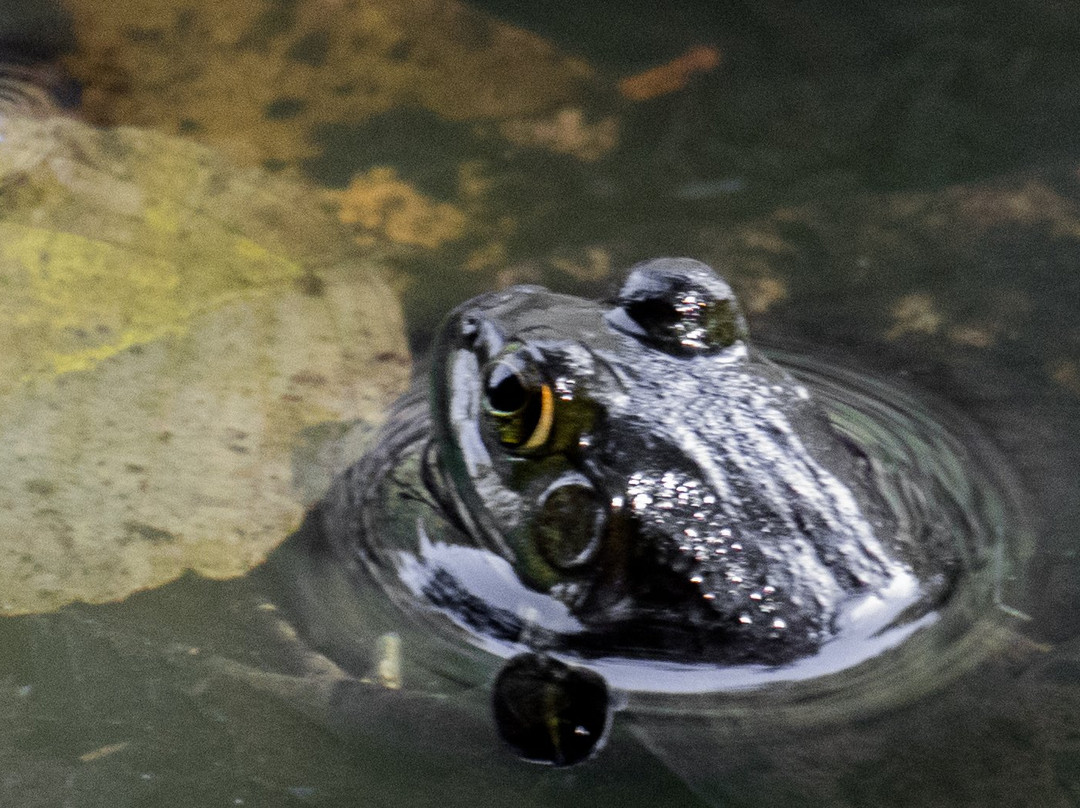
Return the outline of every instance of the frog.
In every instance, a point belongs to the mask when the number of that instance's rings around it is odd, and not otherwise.
[[[742,668],[776,669],[813,656],[871,612],[877,630],[898,620],[911,622],[941,599],[955,578],[956,560],[946,542],[915,544],[875,486],[872,462],[837,431],[804,385],[750,342],[746,318],[729,284],[709,266],[692,258],[657,258],[631,267],[614,296],[591,301],[526,284],[472,298],[449,314],[435,340],[429,368],[394,408],[371,450],[340,477],[320,508],[323,531],[337,558],[406,613],[421,614],[428,627],[512,658],[495,686],[496,698],[575,701],[568,691],[606,695],[604,664],[649,663],[721,671]],[[534,719],[543,728],[550,720],[541,705]]]
[[[339,487],[329,519],[338,542],[374,560],[385,583],[419,597],[457,622],[511,641],[525,629],[519,614],[526,611],[549,645],[586,656],[609,654],[776,665],[814,652],[835,635],[846,605],[910,584],[922,560],[899,540],[895,521],[870,484],[864,458],[835,433],[805,387],[750,343],[744,316],[729,284],[705,264],[689,258],[661,258],[634,266],[612,300],[591,301],[521,285],[470,300],[447,317],[434,350],[430,380],[422,380],[391,415],[378,449],[355,465]],[[451,546],[471,549],[470,562],[486,557],[504,574],[488,579],[452,557]],[[405,513],[417,529],[399,530],[388,524]],[[410,508],[379,507],[406,497]]]

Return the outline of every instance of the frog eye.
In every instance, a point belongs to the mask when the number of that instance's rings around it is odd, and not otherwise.
[[[608,314],[608,320],[616,328],[658,349],[674,355],[685,356],[714,353],[746,337],[746,324],[730,287],[706,265],[691,259],[658,259],[633,267],[615,302],[617,307]]]
[[[542,448],[550,438],[554,421],[554,395],[550,385],[541,380],[534,363],[520,350],[496,361],[488,374],[485,389],[485,409],[495,423],[500,443],[508,447],[527,451]]]

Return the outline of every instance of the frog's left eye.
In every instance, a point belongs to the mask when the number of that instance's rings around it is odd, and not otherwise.
[[[690,356],[715,353],[746,337],[746,324],[730,286],[706,265],[691,259],[664,258],[644,263],[632,268],[615,301],[616,305],[607,315],[608,322],[618,330],[628,334],[655,348],[677,356]]]
[[[507,447],[523,450],[534,450],[543,447],[551,436],[554,420],[554,397],[551,386],[542,380],[534,362],[521,350],[496,360],[488,374],[485,389],[485,409],[496,425],[499,441]]]

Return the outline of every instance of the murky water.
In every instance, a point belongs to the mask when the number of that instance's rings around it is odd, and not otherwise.
[[[458,301],[492,286],[527,281],[574,293],[600,294],[634,260],[661,254],[691,254],[725,271],[750,313],[752,334],[815,384],[841,429],[878,452],[879,471],[897,500],[923,496],[905,482],[920,475],[942,483],[936,497],[907,504],[927,528],[968,536],[976,580],[935,624],[823,684],[776,681],[721,699],[714,692],[628,698],[595,760],[562,770],[521,763],[501,744],[491,723],[489,686],[502,660],[401,621],[393,606],[317,552],[317,529],[305,523],[262,568],[218,583],[192,575],[116,603],[0,618],[0,805],[21,806],[261,805],[824,805],[1061,806],[1080,803],[1080,302],[1080,149],[1074,14],[1051,3],[881,5],[848,14],[825,4],[752,4],[731,12],[683,1],[662,18],[628,4],[561,4],[533,14],[489,0],[477,11],[529,27],[592,70],[583,86],[514,115],[481,111],[484,85],[440,102],[441,84],[412,87],[379,110],[307,123],[301,102],[347,96],[352,90],[317,71],[318,36],[276,68],[278,85],[302,73],[303,82],[263,104],[254,123],[238,102],[199,109],[180,83],[198,72],[190,63],[154,91],[178,109],[123,105],[143,91],[125,53],[176,53],[175,33],[197,53],[199,20],[214,20],[225,41],[239,23],[198,5],[160,3],[116,39],[88,0],[72,4],[76,72],[90,64],[87,108],[103,119],[187,134],[269,168],[347,191],[340,208],[376,206],[380,220],[352,222],[359,249],[384,256],[403,295],[411,345],[421,355],[440,316]],[[263,36],[234,44],[249,72],[211,76],[199,91],[207,97],[234,80],[261,87],[255,54],[272,51],[293,25],[354,25],[356,3],[302,4],[265,0],[251,24]],[[635,101],[618,84],[704,44],[717,50],[720,64]],[[471,16],[446,30],[470,82],[469,55],[499,37]],[[407,79],[444,46],[421,37],[389,48]],[[13,4],[8,26],[38,27],[34,4]],[[419,211],[404,225],[376,201],[392,191],[397,209]],[[867,427],[866,411],[891,424],[892,432]],[[388,17],[422,6],[403,2],[381,10]],[[361,59],[381,44],[350,44]],[[325,455],[297,452],[304,469]]]

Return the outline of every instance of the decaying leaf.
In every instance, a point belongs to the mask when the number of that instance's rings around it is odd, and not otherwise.
[[[669,62],[623,79],[619,82],[619,92],[626,98],[632,101],[645,101],[681,90],[695,74],[709,72],[715,69],[721,64],[722,58],[721,52],[713,45],[700,45],[691,48],[682,55]]]
[[[502,122],[500,132],[507,140],[520,145],[546,149],[554,153],[571,155],[585,161],[597,160],[611,152],[618,143],[619,133],[619,122],[614,116],[607,116],[590,122],[581,108],[569,107],[558,110],[555,114],[538,119],[527,119],[517,118]]]
[[[313,193],[253,169],[239,170],[201,146],[134,128],[102,131],[73,120],[8,118],[0,124],[0,387],[0,614],[45,610],[74,600],[103,601],[166,582],[189,568],[216,578],[240,574],[258,562],[289,532],[345,459],[332,440],[372,425],[407,382],[409,364],[398,303],[374,266],[364,262]]]
[[[379,166],[355,177],[343,192],[330,192],[330,197],[338,203],[340,221],[356,229],[358,242],[365,245],[384,243],[419,247],[433,250],[448,242],[460,240],[465,234],[469,219],[461,208],[450,203],[433,200],[399,177],[393,167]]]

